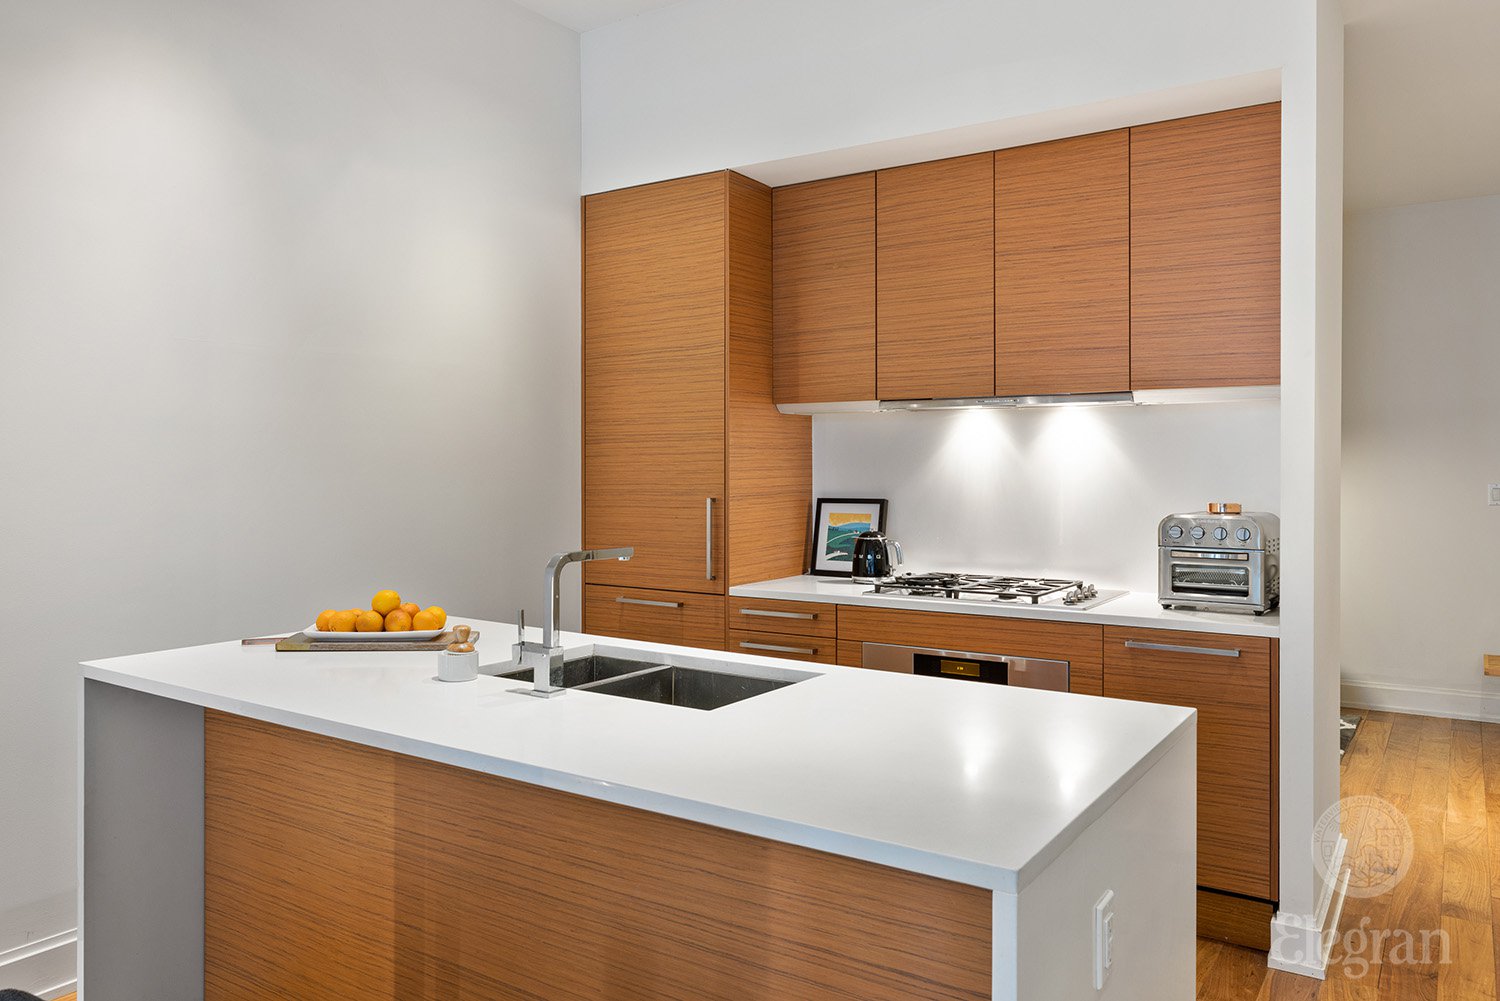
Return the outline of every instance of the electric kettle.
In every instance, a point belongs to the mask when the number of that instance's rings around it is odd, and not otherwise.
[[[893,567],[904,562],[900,544],[887,538],[880,531],[866,531],[857,536],[853,544],[852,581],[864,583],[882,582],[891,576]],[[894,563],[891,559],[894,550]]]

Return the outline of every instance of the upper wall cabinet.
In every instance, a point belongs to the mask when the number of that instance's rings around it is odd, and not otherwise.
[[[773,192],[773,287],[775,344],[775,397],[777,403],[810,403],[876,399],[875,318],[876,293],[875,174],[866,173],[779,188]]]
[[[986,153],[878,171],[876,178],[877,302],[877,393],[881,400],[988,396],[994,393],[994,235],[994,154]]]
[[[1127,129],[998,151],[995,162],[995,391],[1002,396],[1124,392],[1130,389],[1131,333],[1130,274],[1130,140]]]
[[[1131,130],[1131,387],[1153,389],[1274,384],[1280,379],[1280,104],[1275,103],[1137,127]]]

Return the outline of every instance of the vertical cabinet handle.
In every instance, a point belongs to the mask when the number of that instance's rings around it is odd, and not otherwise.
[[[715,499],[711,496],[706,499],[706,579],[710,581],[715,580],[714,565],[713,528],[713,514]]]

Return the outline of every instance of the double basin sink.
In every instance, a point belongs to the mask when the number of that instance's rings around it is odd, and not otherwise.
[[[811,673],[778,669],[773,676],[741,674],[591,652],[564,660],[561,678],[552,681],[564,688],[702,710],[712,710],[779,689],[816,676]],[[530,669],[516,669],[499,673],[497,677],[529,683],[533,677]]]

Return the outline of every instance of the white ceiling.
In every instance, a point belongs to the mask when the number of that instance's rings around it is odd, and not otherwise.
[[[524,6],[552,20],[581,33],[617,21],[671,5],[680,0],[517,0]]]
[[[1500,0],[1343,0],[1346,17],[1346,81],[1345,204],[1351,210],[1500,193]],[[580,32],[671,5],[680,0],[520,0],[536,12]]]
[[[1495,0],[1344,0],[1346,35],[1345,205],[1350,210],[1500,193],[1500,3]]]

